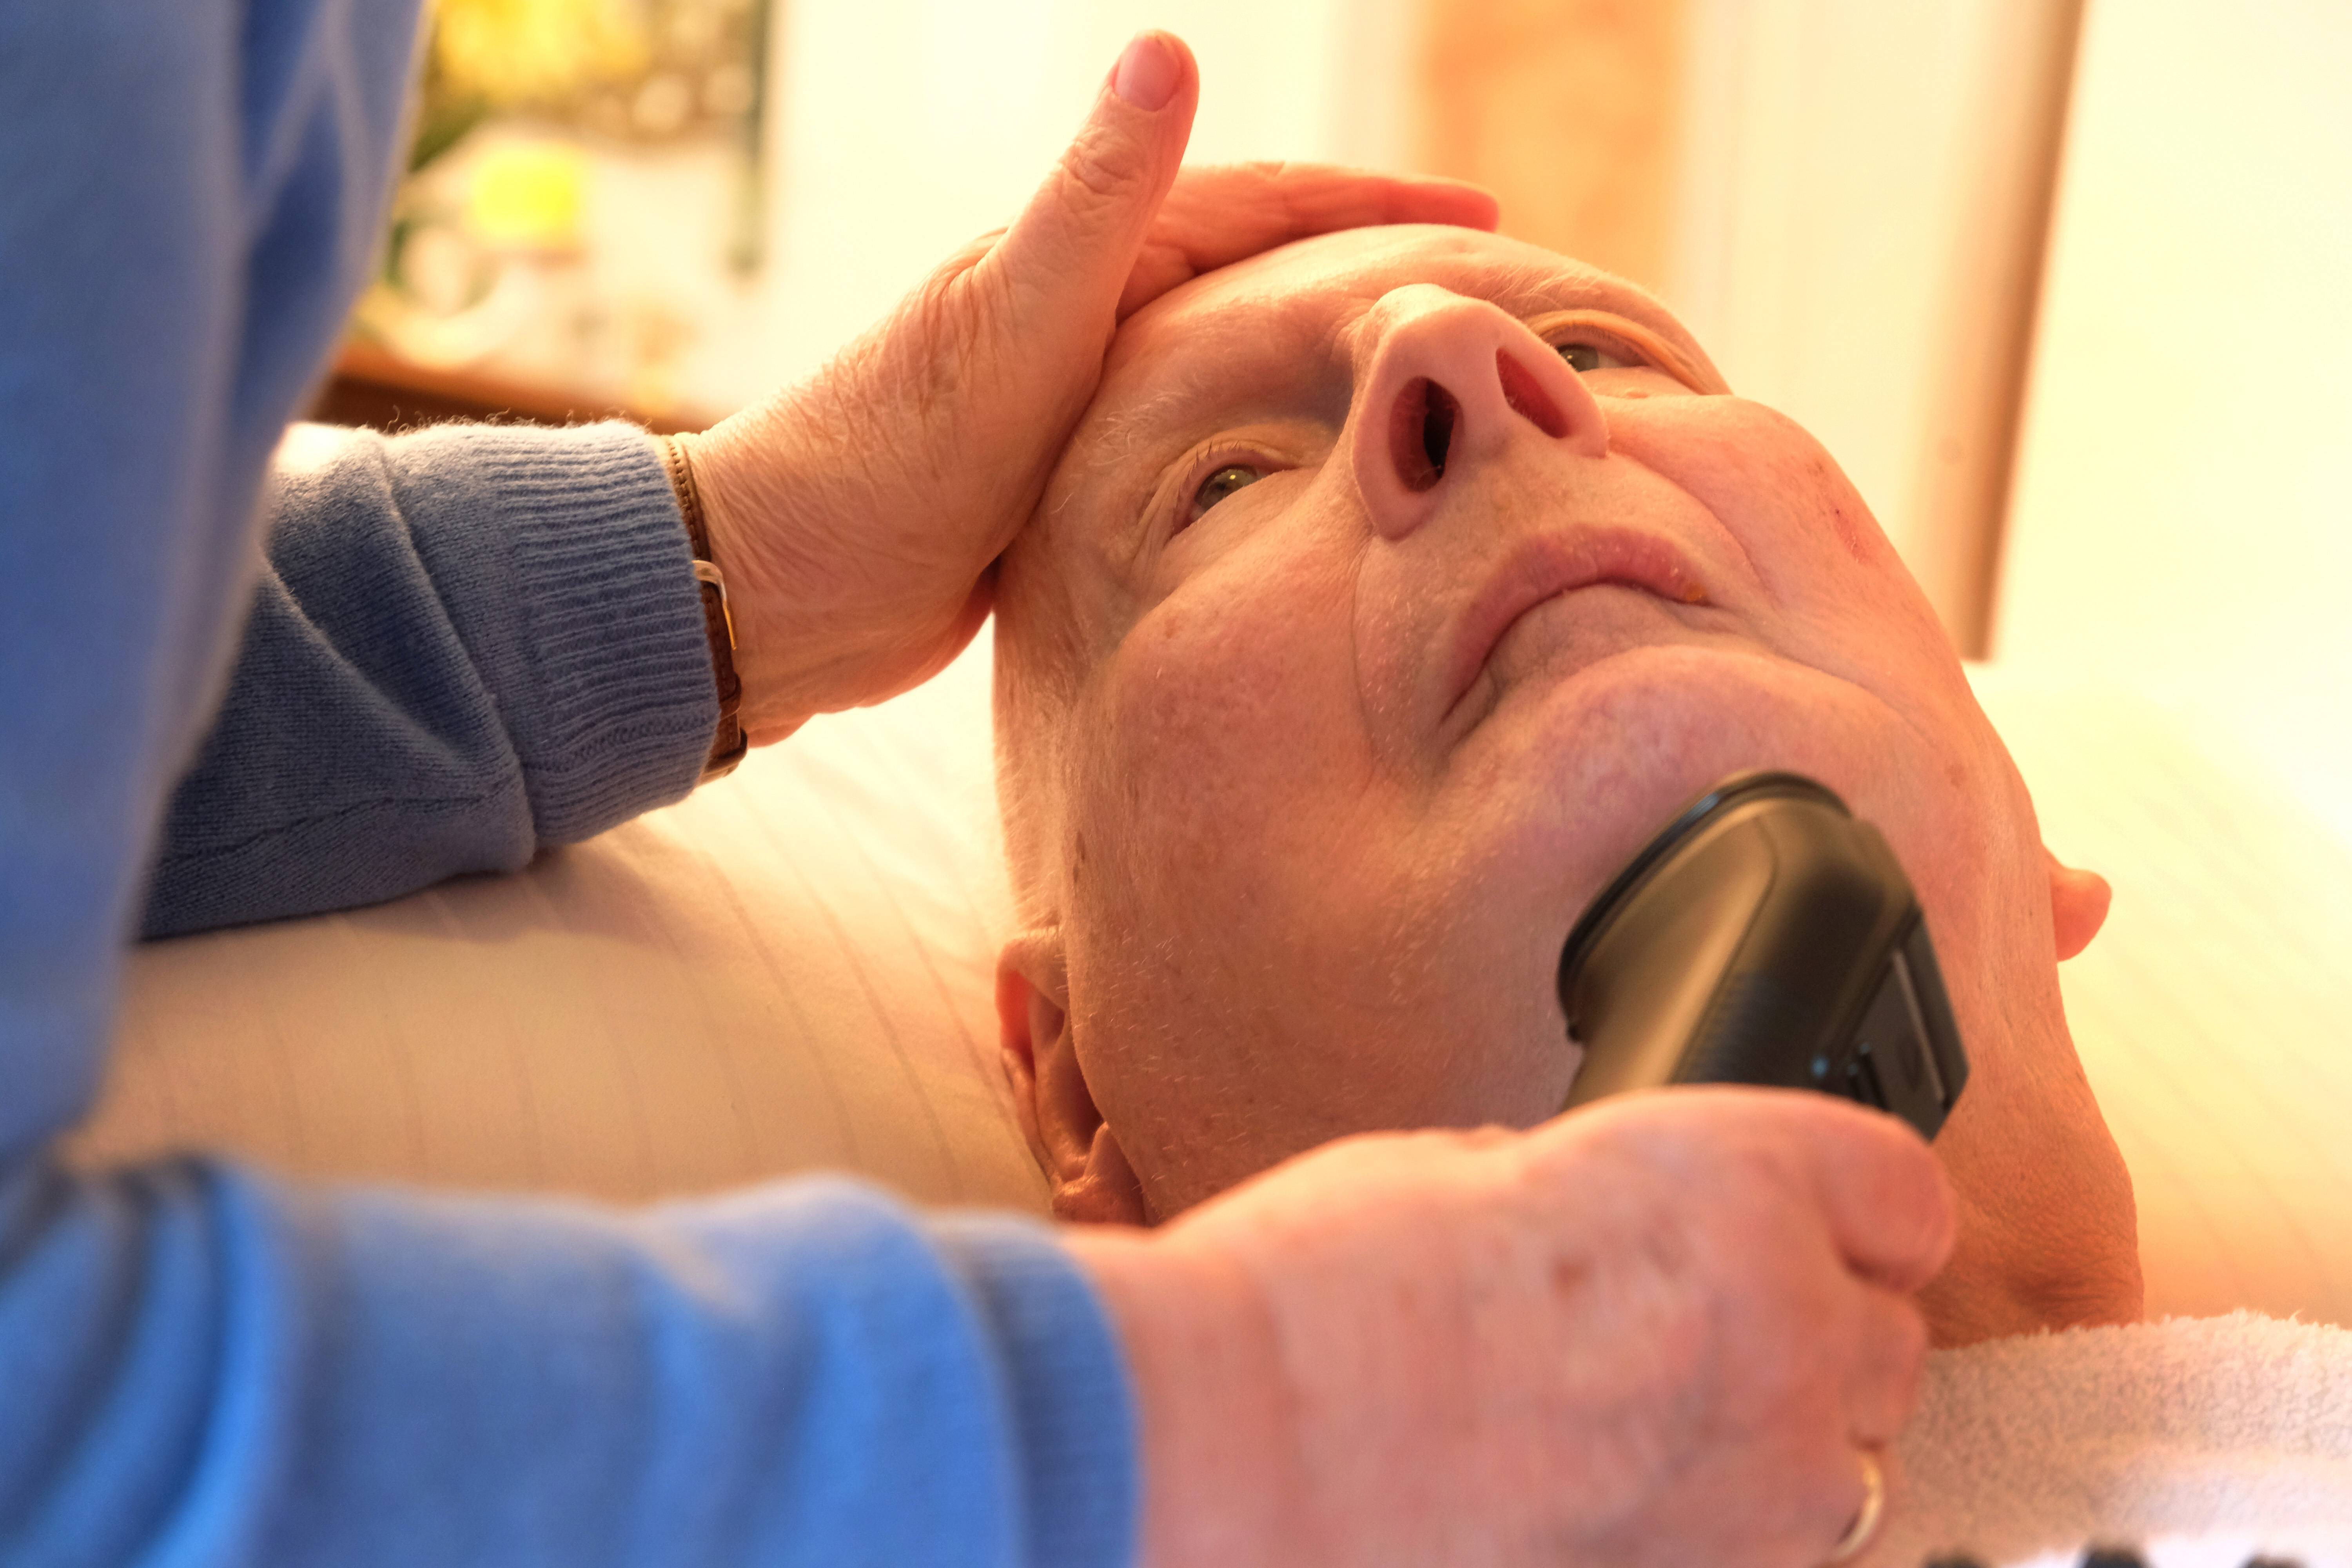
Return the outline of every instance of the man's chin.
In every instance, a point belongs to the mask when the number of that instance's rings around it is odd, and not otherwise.
[[[1490,856],[1491,873],[1509,880],[1533,876],[1572,903],[1560,927],[1693,796],[1730,773],[1755,769],[1784,769],[1817,778],[1887,831],[1898,850],[1946,827],[1948,812],[1924,799],[1942,777],[1922,735],[1881,700],[1844,680],[1757,649],[1711,639],[1619,647],[1565,671],[1535,670],[1498,691],[1491,712],[1459,744],[1447,771],[1451,806]]]

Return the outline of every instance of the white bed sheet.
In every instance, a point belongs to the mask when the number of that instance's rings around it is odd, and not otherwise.
[[[2352,854],[2281,787],[2242,763],[2205,752],[2184,723],[2156,705],[2110,687],[2081,687],[2025,668],[1973,671],[1979,693],[2032,788],[2047,842],[2063,858],[2107,875],[2116,890],[2108,925],[2089,949],[2059,971],[2070,1020],[2088,1075],[2135,1179],[2150,1316],[2214,1314],[2240,1308],[2352,1325],[2352,1052],[2345,1047],[2352,1009]]]

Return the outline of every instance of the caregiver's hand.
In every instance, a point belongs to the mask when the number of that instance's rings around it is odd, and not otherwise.
[[[1383,177],[1318,165],[1254,165],[1178,173],[1198,98],[1198,71],[1185,46],[1167,34],[1143,34],[1125,51],[1073,144],[1010,229],[971,245],[815,376],[730,418],[688,445],[718,561],[728,577],[736,621],[744,726],[756,742],[779,739],[814,713],[878,701],[921,681],[953,657],[985,618],[991,589],[987,570],[1033,510],[1051,466],[1094,388],[1117,320],[1188,278],[1299,237],[1368,224],[1411,220],[1493,226],[1493,199],[1454,182]]]
[[[1906,1298],[1938,1270],[1952,1241],[1951,1203],[1937,1162],[1896,1120],[1808,1092],[1696,1089],[1623,1098],[1569,1114],[1527,1134],[1435,1132],[1357,1137],[1301,1157],[1152,1233],[1067,1233],[1114,1310],[1135,1372],[1146,1468],[1144,1542],[1152,1568],[1203,1563],[1734,1563],[1811,1568],[1853,1521],[1864,1491],[1855,1447],[1888,1444],[1912,1410],[1927,1346],[1923,1321]]]

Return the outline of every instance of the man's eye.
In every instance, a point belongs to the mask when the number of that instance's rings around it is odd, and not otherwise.
[[[1190,521],[1196,521],[1209,510],[1233,494],[1265,477],[1261,470],[1246,465],[1228,465],[1214,471],[1204,479],[1196,491],[1192,500]]]
[[[1580,374],[1606,369],[1631,368],[1637,363],[1622,357],[1595,344],[1575,342],[1565,342],[1554,345],[1566,364]]]

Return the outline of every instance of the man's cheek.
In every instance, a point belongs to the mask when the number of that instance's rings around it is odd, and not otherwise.
[[[1288,814],[1329,797],[1337,784],[1360,772],[1364,749],[1359,705],[1352,699],[1343,599],[1328,581],[1281,563],[1238,560],[1160,601],[1136,624],[1119,646],[1111,673],[1108,751],[1153,814],[1149,831],[1172,839],[1234,831],[1254,813]]]
[[[1386,1002],[1394,963],[1371,955],[1427,944],[1390,930],[1400,909],[1435,916],[1444,902],[1413,883],[1419,835],[1392,778],[1371,765],[1338,599],[1316,599],[1271,573],[1259,581],[1290,613],[1237,593],[1208,604],[1174,597],[1155,607],[1129,633],[1109,672],[1097,742],[1107,762],[1087,789],[1086,837],[1113,846],[1115,877],[1094,890],[1105,914],[1184,948],[1194,963],[1261,966],[1277,953],[1297,986],[1333,1003]]]
[[[1765,405],[1730,396],[1651,400],[1624,412],[1612,409],[1612,444],[1690,493],[1738,537],[1776,595],[1793,595],[1826,567],[1861,568],[1873,574],[1903,569],[1884,532],[1831,454],[1804,427]]]

